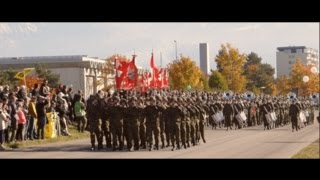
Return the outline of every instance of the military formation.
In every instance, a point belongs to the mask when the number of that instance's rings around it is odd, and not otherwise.
[[[151,90],[144,93],[133,91],[118,91],[114,93],[100,91],[96,94],[90,96],[86,102],[86,114],[88,121],[88,128],[90,132],[91,146],[91,150],[100,150],[106,148],[110,148],[114,151],[122,150],[135,151],[140,149],[157,150],[167,147],[170,147],[172,151],[187,148],[198,145],[202,142],[206,144],[205,131],[205,127],[211,126],[214,129],[223,127],[227,130],[263,125],[265,130],[272,129],[292,123],[292,130],[298,131],[300,128],[313,123],[313,114],[314,109],[312,100],[308,98],[297,98],[262,96],[252,97],[251,94],[238,94],[211,92],[193,91],[161,90]]]

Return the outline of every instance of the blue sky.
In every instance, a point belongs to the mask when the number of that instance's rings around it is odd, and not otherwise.
[[[160,65],[160,52],[162,52],[162,62],[164,66],[175,58],[175,45],[174,41],[176,40],[178,53],[190,57],[199,64],[199,43],[205,42],[209,43],[210,51],[211,68],[216,69],[214,59],[222,43],[230,43],[237,48],[243,53],[255,52],[263,58],[263,62],[268,63],[275,67],[276,61],[276,48],[280,46],[306,46],[319,50],[319,23],[0,23],[0,57],[40,56],[71,55],[86,55],[93,57],[105,58],[115,53],[119,53],[130,57],[135,52],[137,55],[137,65],[148,68],[152,49],[155,55],[156,64]]]

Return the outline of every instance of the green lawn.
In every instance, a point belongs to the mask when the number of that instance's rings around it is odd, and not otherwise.
[[[34,141],[29,140],[22,142],[15,142],[4,145],[10,148],[19,148],[35,146],[43,144],[68,141],[78,139],[88,138],[89,137],[89,133],[90,132],[86,131],[83,133],[79,133],[76,128],[75,126],[69,126],[69,131],[71,135],[72,136],[58,136],[55,138],[40,140],[32,140]]]
[[[320,155],[319,148],[319,138],[318,140],[314,142],[310,145],[306,147],[299,152],[291,158],[298,159],[318,159],[320,158],[319,153]]]

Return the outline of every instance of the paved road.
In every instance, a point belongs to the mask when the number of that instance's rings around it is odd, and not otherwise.
[[[264,131],[262,127],[256,127],[227,131],[224,129],[219,129],[215,130],[207,129],[206,134],[207,143],[201,143],[200,145],[186,149],[179,150],[171,152],[169,148],[150,152],[146,150],[142,150],[133,152],[122,151],[114,152],[110,150],[106,150],[95,152],[89,151],[90,143],[89,139],[77,140],[68,142],[44,145],[20,150],[4,151],[0,152],[0,158],[290,158],[296,153],[304,147],[310,144],[314,141],[319,138],[319,125],[317,121],[315,124],[304,128],[297,132],[292,132],[290,126],[286,126],[268,131]]]

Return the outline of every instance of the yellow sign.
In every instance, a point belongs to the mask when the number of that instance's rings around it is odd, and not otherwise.
[[[15,78],[19,79],[24,80],[24,72],[18,72],[15,76]]]
[[[35,68],[24,68],[22,72],[18,72],[15,76],[15,78],[19,79],[24,80],[25,76],[32,72]]]
[[[32,72],[35,68],[25,68],[24,70],[24,74],[27,75]]]

